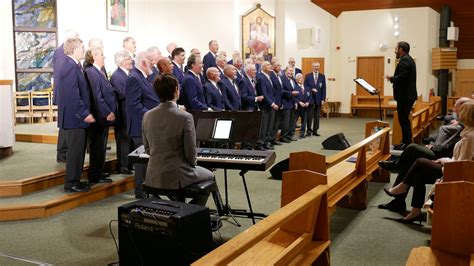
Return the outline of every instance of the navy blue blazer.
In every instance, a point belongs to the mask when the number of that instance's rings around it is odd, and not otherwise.
[[[244,110],[258,110],[258,108],[257,104],[255,100],[256,96],[256,86],[255,89],[252,85],[251,81],[248,76],[245,75],[241,80],[239,84],[241,100],[241,109]]]
[[[114,92],[114,89],[111,84],[106,78],[103,73],[94,66],[90,66],[85,69],[85,74],[92,93],[92,99],[91,110],[93,115],[98,123],[102,125],[109,125],[114,123],[106,120],[107,116],[111,113],[116,114],[117,110]]]
[[[160,72],[159,71],[157,67],[156,66],[152,66],[152,74],[150,74],[147,78],[150,82],[152,85],[153,86],[155,78],[159,75]]]
[[[257,76],[257,94],[258,96],[263,95],[264,99],[258,103],[261,110],[270,110],[272,109],[271,105],[274,103],[273,92],[273,86],[269,78],[268,78],[262,73],[258,73]]]
[[[241,105],[241,99],[240,92],[237,92],[235,88],[233,83],[226,77],[220,81],[220,85],[226,97],[226,101],[224,102],[226,110],[235,111],[239,110]],[[237,83],[235,83],[237,87],[238,90],[238,86]]]
[[[204,72],[202,73],[207,73],[207,69],[210,67],[217,67],[216,62],[215,56],[209,51],[204,57],[203,60],[203,66]]]
[[[181,86],[183,84],[183,80],[185,75],[181,70],[179,66],[173,62],[172,62],[174,66],[173,68],[173,72],[172,72],[174,76],[175,76]]]
[[[299,93],[296,98],[296,100],[299,102],[297,103],[301,102],[305,103],[308,102],[308,101],[311,96],[306,94],[305,91],[304,86],[300,87],[297,83],[295,85],[296,89]],[[299,108],[302,106],[298,105],[298,109]]]
[[[271,80],[272,80],[274,91],[273,95],[274,97],[275,104],[277,104],[280,108],[282,105],[282,93],[283,87],[278,78],[276,73],[275,72],[271,72],[270,75]]]
[[[63,43],[62,45],[58,47],[55,51],[53,55],[52,61],[53,69],[53,73],[54,83],[53,88],[52,103],[57,106],[57,82],[59,78],[59,75],[62,63],[64,62],[66,55],[64,54]]]
[[[294,109],[294,105],[297,101],[297,95],[296,97],[292,95],[292,92],[296,90],[297,82],[293,79],[292,79],[295,87],[294,89],[291,85],[290,79],[285,75],[282,75],[281,77],[283,85],[282,94],[282,103],[283,109]]]
[[[117,104],[117,112],[115,115],[116,120],[115,121],[115,128],[124,128],[126,124],[125,103],[125,87],[128,76],[122,69],[118,67],[112,74],[110,80],[111,84],[114,88],[114,92]]]
[[[237,70],[236,68],[236,80],[237,84],[240,84],[241,79],[242,81],[243,75],[243,71],[241,70]]]
[[[58,127],[64,129],[75,129],[86,128],[90,125],[83,121],[90,114],[90,98],[88,85],[81,67],[80,65],[76,64],[74,60],[67,55],[61,65],[58,78],[56,82],[57,86],[58,120]]]
[[[205,83],[203,88],[206,100],[207,105],[211,108],[216,111],[220,111],[224,109],[224,98],[225,96],[219,88],[215,86],[209,81],[205,82]]]
[[[207,110],[208,108],[204,95],[202,84],[196,76],[190,71],[184,76],[182,87],[183,87],[181,97],[180,96],[181,101],[185,106],[187,110]]]
[[[317,81],[315,82],[313,74],[313,72],[307,74],[304,82],[305,88],[307,88],[311,89],[311,92],[313,97],[313,103],[317,105],[321,105],[321,101],[326,99],[326,80],[324,74],[319,73]],[[312,91],[313,88],[317,89],[317,94]]]
[[[148,111],[159,105],[159,98],[156,93],[151,84],[138,68],[133,68],[127,80],[125,87],[125,96],[126,118],[127,131],[130,137],[142,137],[142,123],[143,115]]]

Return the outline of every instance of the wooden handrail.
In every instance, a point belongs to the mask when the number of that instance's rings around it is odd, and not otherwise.
[[[326,159],[326,164],[328,168],[333,166],[342,161],[346,159],[352,155],[358,152],[372,142],[386,134],[388,135],[390,131],[390,128],[384,128],[367,138],[344,150]]]

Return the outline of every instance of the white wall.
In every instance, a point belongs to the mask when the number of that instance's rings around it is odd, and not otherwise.
[[[403,40],[411,44],[410,54],[415,58],[417,67],[417,93],[427,97],[430,88],[434,87],[436,78],[431,71],[431,48],[437,46],[439,14],[430,8],[407,8],[405,9],[392,9],[363,11],[343,12],[338,18],[338,33],[337,44],[342,49],[334,53],[340,54],[337,58],[336,66],[340,71],[337,76],[340,99],[342,103],[341,112],[348,113],[350,106],[350,94],[355,92],[355,85],[352,79],[356,76],[356,56],[385,56],[385,75],[392,75],[395,69],[395,60],[394,49],[397,42]],[[397,39],[393,33],[393,19],[396,15],[400,17],[400,35]],[[393,95],[392,85],[385,81],[384,88],[385,95]],[[379,48],[380,42],[388,44],[388,48],[382,52]],[[386,62],[390,57],[391,63]]]
[[[258,1],[266,11],[276,17],[276,55],[285,65],[289,56],[294,56],[299,67],[302,57],[325,57],[325,73],[328,78],[335,78],[335,81],[328,81],[328,90],[327,95],[330,100],[342,102],[341,112],[349,112],[350,94],[355,91],[355,85],[352,80],[356,73],[355,57],[360,56],[384,56],[391,59],[390,65],[385,59],[385,74],[393,74],[395,57],[393,51],[396,42],[403,39],[412,45],[411,55],[416,59],[418,79],[417,85],[419,94],[428,95],[429,88],[436,88],[436,78],[431,71],[431,48],[437,46],[438,39],[439,14],[430,8],[416,8],[344,12],[337,18],[307,0],[129,0],[129,32],[111,31],[106,29],[106,8],[105,1],[89,0],[76,1],[72,9],[70,0],[57,0],[59,42],[63,42],[63,31],[70,29],[78,31],[86,44],[90,38],[101,38],[105,46],[106,66],[109,71],[114,71],[113,54],[122,49],[122,39],[130,35],[136,39],[138,50],[143,50],[155,44],[161,49],[163,55],[167,55],[165,45],[173,40],[188,51],[192,48],[198,48],[204,56],[207,51],[208,40],[215,39],[219,40],[220,48],[230,55],[233,50],[241,50],[241,15],[253,8]],[[14,55],[12,29],[11,1],[0,1],[0,31],[2,38],[0,49],[3,55],[0,64],[0,78],[14,79]],[[321,41],[319,45],[304,49],[298,49],[296,32],[299,28],[321,28]],[[400,18],[400,38],[393,37],[393,18],[397,14]],[[472,60],[462,60],[459,66],[463,68],[473,68],[474,64]],[[385,95],[392,95],[392,84],[384,83]],[[380,51],[378,46],[381,41],[390,45],[386,51]]]

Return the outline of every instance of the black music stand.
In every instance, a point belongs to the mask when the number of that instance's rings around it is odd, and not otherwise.
[[[195,122],[197,139],[199,141],[212,141],[212,134],[214,127],[214,121],[217,119],[232,119],[234,122],[230,136],[230,141],[234,142],[255,141],[259,136],[259,130],[252,131],[248,128],[255,128],[260,129],[262,114],[261,112],[249,111],[225,111],[217,112],[191,111]],[[268,216],[262,213],[255,213],[253,210],[246,182],[245,175],[249,170],[243,169],[240,170],[239,174],[242,178],[243,183],[249,208],[249,211],[242,209],[232,209],[228,200],[228,195],[227,168],[223,168],[224,172],[225,198],[225,203],[223,207],[224,215],[231,217],[234,221],[236,225],[240,227],[241,225],[235,218],[235,216],[247,218],[251,218],[254,225],[255,223],[255,218],[263,218]]]
[[[362,78],[358,78],[354,79],[354,81],[370,94],[373,95],[378,95],[379,109],[380,121],[383,121],[382,110],[381,106],[381,102],[380,93],[382,91],[376,89]]]

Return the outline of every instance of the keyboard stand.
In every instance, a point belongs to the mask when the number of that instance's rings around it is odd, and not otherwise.
[[[262,219],[266,217],[268,215],[261,213],[256,212],[258,213],[253,212],[252,206],[252,202],[250,200],[249,192],[247,188],[247,183],[245,180],[245,174],[249,171],[247,170],[242,170],[238,173],[242,178],[242,182],[244,183],[245,193],[247,197],[247,204],[248,202],[250,213],[249,211],[240,209],[241,210],[235,210],[229,209],[230,213],[238,217],[249,218],[253,219],[252,220],[253,224],[255,224],[255,218]],[[225,168],[224,170],[224,174],[226,178],[225,180],[226,186],[226,206],[227,204],[227,176]],[[235,217],[234,220],[235,222]]]

